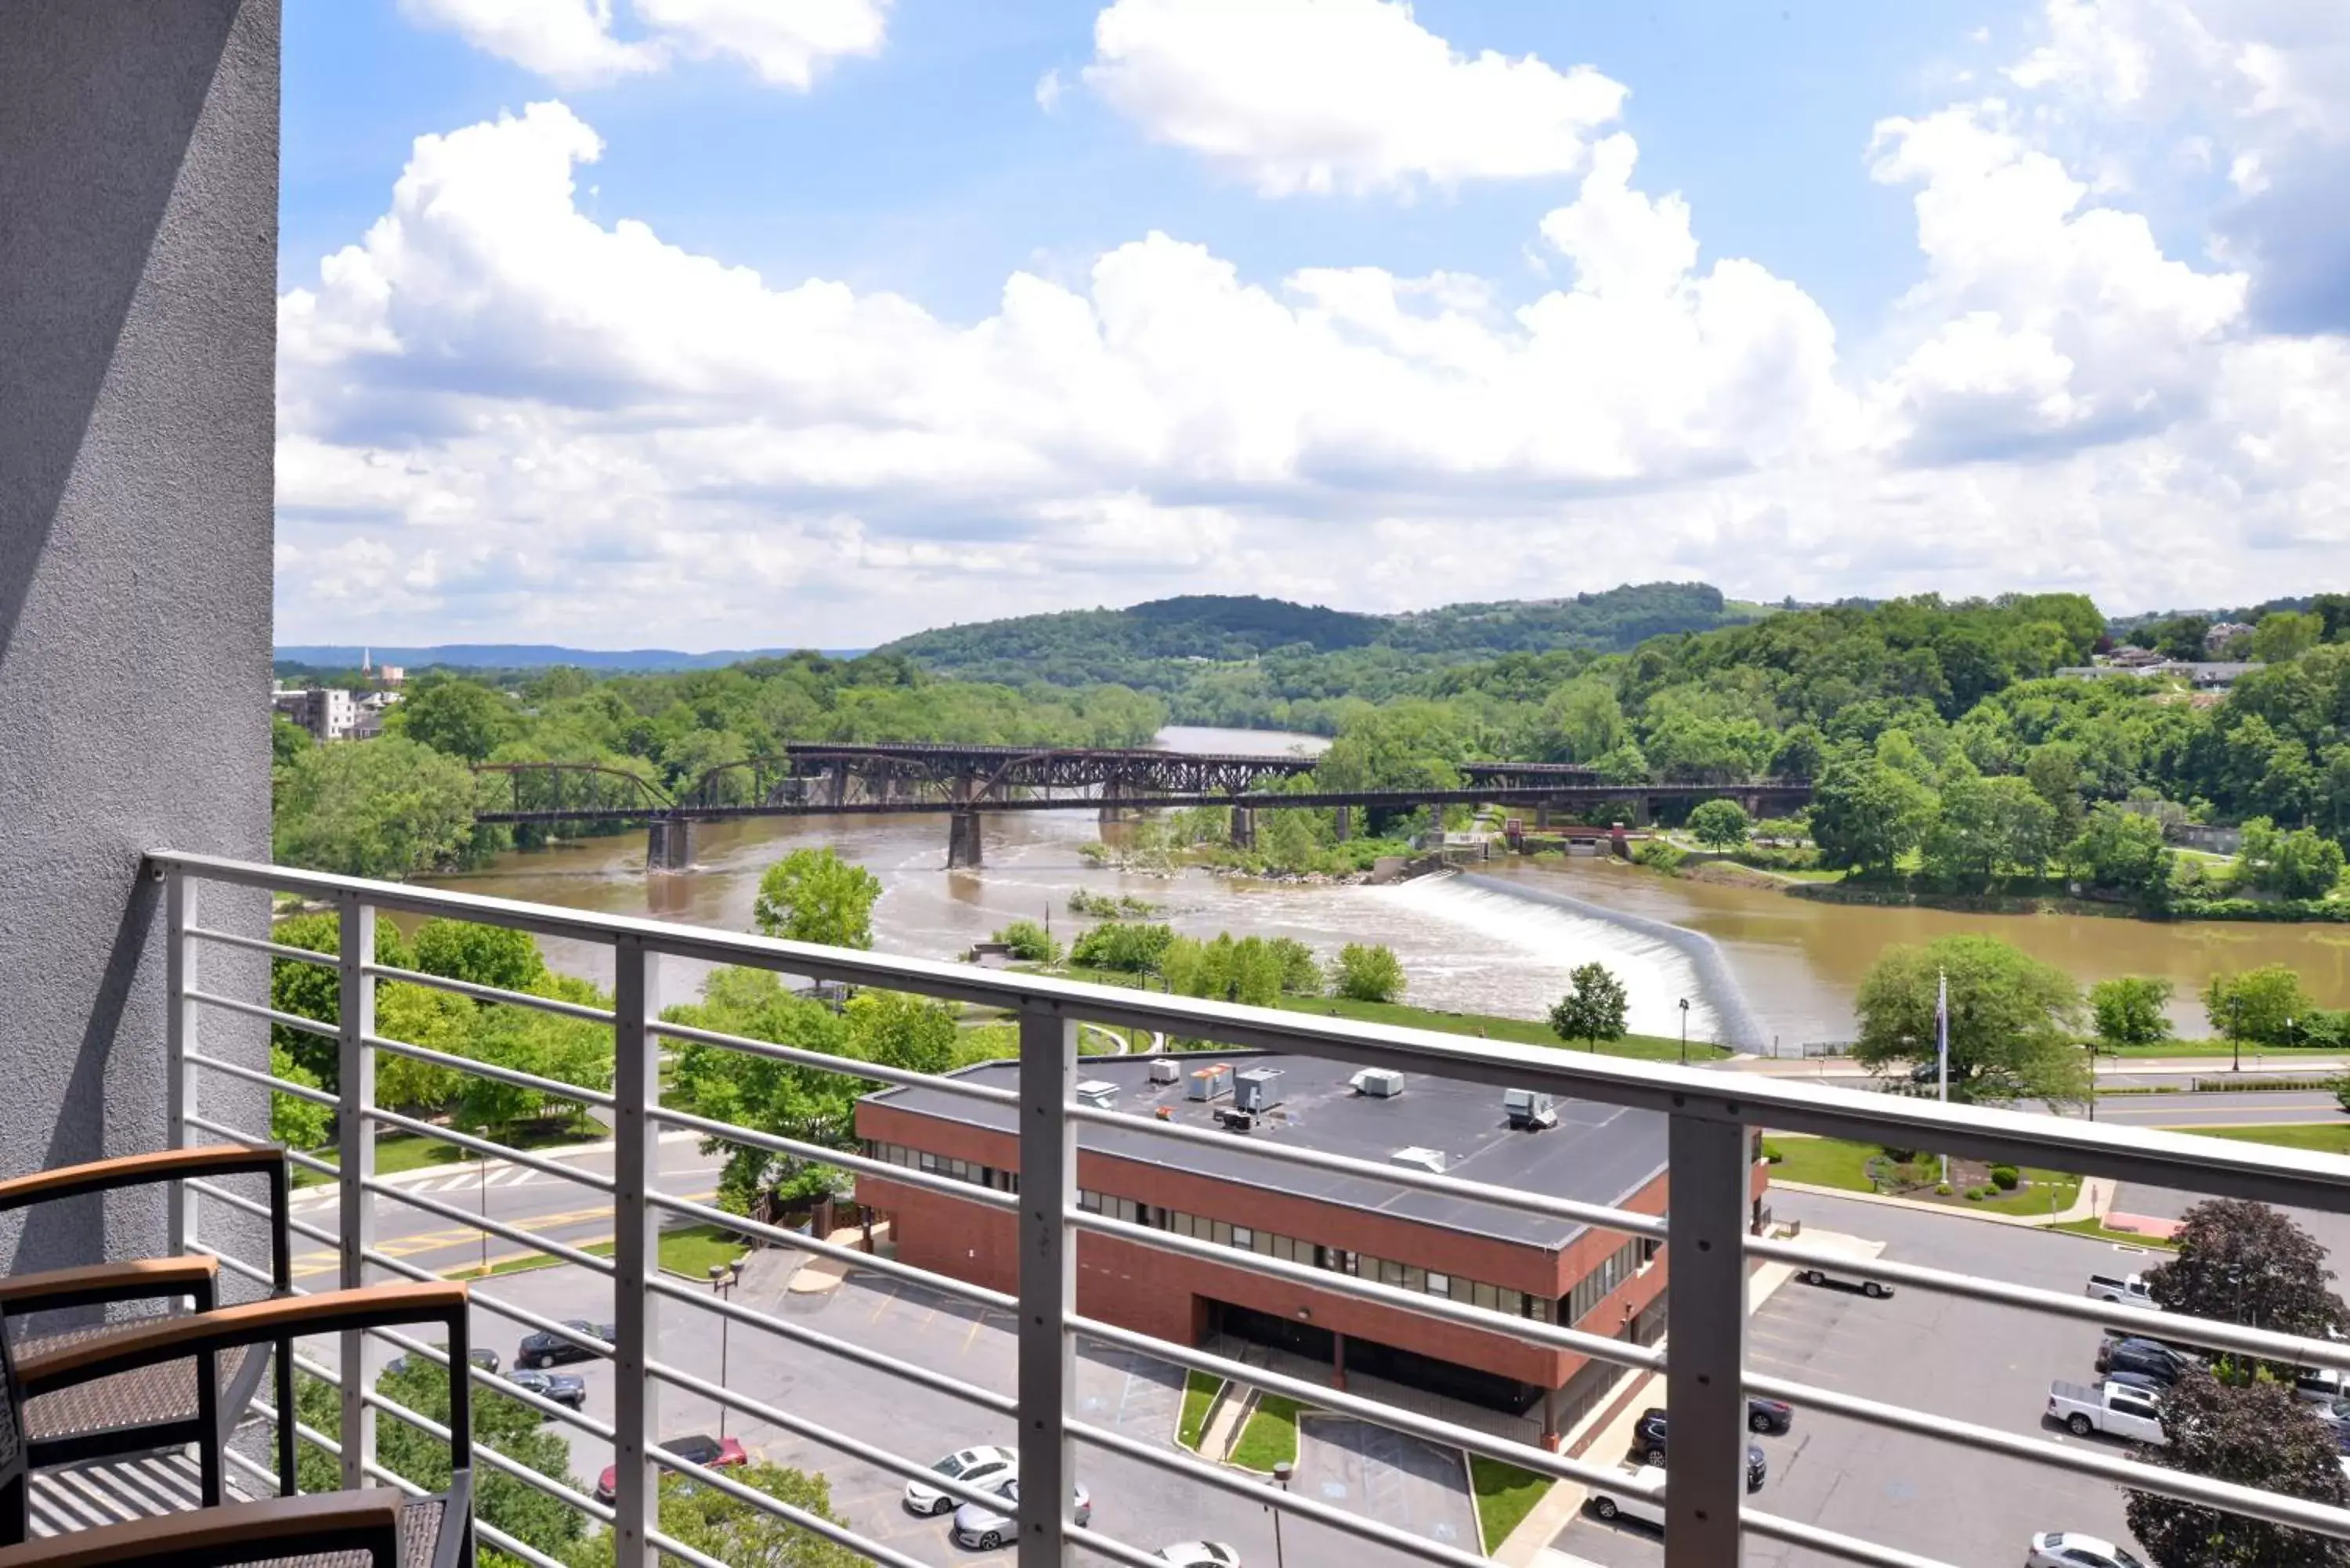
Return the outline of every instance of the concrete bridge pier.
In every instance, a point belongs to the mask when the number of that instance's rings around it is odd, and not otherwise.
[[[980,813],[965,810],[951,815],[947,869],[979,868],[983,864],[983,856]]]
[[[1230,810],[1229,842],[1234,848],[1253,849],[1256,843],[1256,836],[1253,808],[1236,806]]]
[[[1551,806],[1546,803],[1536,805],[1534,811],[1534,826],[1539,829],[1546,829],[1551,826]]]
[[[1351,837],[1352,808],[1345,804],[1335,807],[1336,837],[1338,842],[1346,842]]]
[[[683,818],[655,818],[649,825],[646,868],[650,871],[683,871],[691,866],[691,820]]]

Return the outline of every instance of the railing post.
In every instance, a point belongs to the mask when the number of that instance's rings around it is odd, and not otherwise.
[[[167,926],[167,1140],[172,1148],[188,1147],[188,1115],[197,1112],[195,1070],[189,1058],[197,1044],[197,1013],[188,993],[196,987],[195,957],[187,931],[194,914],[195,889],[176,867],[163,873]],[[195,1198],[182,1181],[166,1183],[168,1250],[174,1256],[187,1253],[196,1241]]]
[[[1714,1107],[1710,1114],[1678,1108],[1670,1116],[1669,1141],[1667,1408],[1672,1456],[1667,1490],[1665,1568],[1735,1568],[1742,1561],[1741,1511],[1744,1495],[1748,1440],[1742,1373],[1748,1277],[1743,1252],[1749,1174],[1747,1133],[1742,1124]]]
[[[646,1027],[657,1011],[655,959],[635,937],[622,937],[615,940],[616,1138],[614,1289],[617,1332],[614,1534],[616,1568],[645,1568],[654,1561],[648,1532],[658,1527],[659,1475],[648,1457],[656,1440],[658,1390],[647,1366],[657,1345],[656,1300],[647,1287],[658,1266],[658,1211],[646,1201],[658,1179],[658,1130],[646,1110],[659,1097],[658,1037]]]
[[[1075,1386],[1074,1344],[1066,1325],[1075,1310],[1075,1240],[1064,1218],[1076,1197],[1076,1128],[1066,1109],[1076,1062],[1076,1026],[1052,1007],[1030,1003],[1020,1019],[1020,1177],[1017,1364],[1020,1480],[1018,1568],[1061,1568],[1066,1532],[1072,1527],[1074,1461],[1067,1424]]]
[[[374,1127],[364,1113],[373,1107],[375,1057],[365,1039],[376,1032],[375,985],[364,970],[375,953],[376,909],[353,893],[338,900],[338,1152],[339,1213],[339,1285],[348,1290],[367,1284],[364,1253],[374,1240],[374,1199],[362,1184],[375,1176]],[[363,1466],[375,1456],[376,1414],[361,1397],[371,1382],[372,1336],[360,1331],[341,1334],[339,1370],[342,1380],[339,1428],[341,1485],[351,1491],[371,1484]]]

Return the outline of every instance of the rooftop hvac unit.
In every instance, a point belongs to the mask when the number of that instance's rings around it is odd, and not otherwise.
[[[1216,1120],[1228,1130],[1245,1134],[1252,1130],[1256,1119],[1255,1114],[1250,1110],[1234,1107],[1217,1107],[1211,1113]]]
[[[1357,1094],[1375,1097],[1394,1097],[1403,1091],[1405,1075],[1399,1070],[1379,1068],[1367,1068],[1352,1075],[1350,1085]]]
[[[1084,1080],[1075,1085],[1074,1093],[1079,1103],[1097,1108],[1107,1109],[1114,1106],[1118,1088],[1115,1082],[1104,1080]]]
[[[1233,1072],[1228,1064],[1216,1064],[1193,1070],[1190,1075],[1187,1085],[1187,1098],[1195,1101],[1213,1101],[1232,1093]]]
[[[1179,1064],[1170,1057],[1158,1056],[1151,1059],[1149,1071],[1149,1082],[1158,1085],[1173,1085],[1180,1080],[1181,1071]]]
[[[1551,1094],[1520,1088],[1509,1088],[1504,1091],[1503,1103],[1510,1127],[1534,1131],[1557,1125],[1557,1115]]]
[[[1442,1151],[1416,1146],[1398,1149],[1390,1157],[1391,1163],[1425,1171],[1431,1174],[1443,1174],[1446,1165],[1446,1156]]]
[[[1239,1074],[1236,1082],[1236,1105],[1244,1111],[1264,1112],[1282,1103],[1281,1079],[1284,1075],[1281,1069],[1258,1068]]]

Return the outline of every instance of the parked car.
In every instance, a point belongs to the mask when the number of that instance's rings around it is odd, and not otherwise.
[[[2091,1273],[2085,1293],[2088,1297],[2157,1311],[2162,1310],[2160,1303],[2153,1298],[2142,1274],[2133,1272],[2123,1277]]]
[[[2167,1442],[2155,1397],[2142,1390],[2104,1382],[2090,1386],[2058,1381],[2051,1386],[2045,1415],[2063,1423],[2076,1438],[2095,1432],[2162,1447]]]
[[[1594,1514],[1605,1521],[1613,1521],[1620,1517],[1633,1520],[1661,1531],[1665,1526],[1665,1509],[1662,1500],[1646,1495],[1641,1491],[1600,1487],[1593,1489],[1586,1504]],[[1627,1472],[1627,1479],[1645,1487],[1663,1485],[1667,1477],[1661,1466],[1647,1465]]]
[[[2035,1534],[2031,1538],[2024,1568],[2147,1568],[2142,1559],[2123,1547],[2103,1539],[2073,1532],[2053,1532]]]
[[[1894,1292],[1890,1284],[1864,1275],[1856,1272],[1831,1271],[1814,1267],[1800,1271],[1794,1277],[1805,1283],[1816,1287],[1825,1287],[1832,1283],[1843,1288],[1855,1290],[1872,1300],[1888,1298]]]
[[[731,1437],[722,1439],[702,1433],[664,1440],[659,1447],[685,1460],[711,1469],[734,1468],[749,1463],[749,1457],[739,1440]],[[617,1466],[607,1466],[599,1477],[595,1495],[598,1501],[609,1506],[616,1497]]]
[[[2158,1342],[2137,1338],[2109,1340],[2101,1346],[2095,1364],[2100,1373],[2127,1372],[2139,1374],[2159,1381],[2165,1388],[2175,1383],[2193,1366],[2193,1361]]]
[[[1242,1568],[1236,1549],[1228,1544],[1211,1542],[1191,1542],[1162,1547],[1156,1555],[1178,1568]]]
[[[1667,1412],[1661,1407],[1649,1407],[1644,1411],[1636,1426],[1632,1449],[1650,1467],[1663,1469],[1667,1462]],[[1757,1444],[1748,1446],[1747,1489],[1750,1492],[1761,1489],[1767,1476],[1767,1462],[1762,1449]]]
[[[942,1459],[931,1467],[933,1472],[978,1490],[990,1490],[1016,1472],[1017,1453],[1002,1446],[986,1445],[962,1449]],[[951,1496],[919,1481],[909,1481],[904,1490],[904,1507],[917,1515],[935,1515],[950,1511],[957,1504]]]
[[[1748,1426],[1751,1431],[1760,1434],[1783,1435],[1791,1430],[1794,1407],[1783,1401],[1751,1397],[1749,1400]]]
[[[959,1544],[991,1551],[1003,1544],[1014,1533],[1020,1484],[1016,1475],[1005,1479],[995,1490],[996,1501],[987,1505],[966,1502],[955,1510],[950,1533]],[[1083,1528],[1090,1524],[1091,1509],[1090,1495],[1080,1482],[1073,1487],[1075,1523]]]
[[[2168,1391],[2172,1384],[2158,1376],[2142,1372],[2122,1371],[2109,1371],[2106,1376],[2105,1382],[2137,1389],[2150,1395],[2159,1395]]]
[[[495,1376],[500,1370],[501,1361],[494,1350],[485,1347],[473,1347],[468,1351],[468,1362]],[[393,1358],[385,1364],[383,1371],[387,1376],[405,1371],[409,1364],[409,1357],[404,1355]]]
[[[518,1345],[515,1366],[524,1369],[534,1369],[596,1358],[597,1354],[565,1337],[547,1331],[538,1331],[524,1338]],[[617,1325],[577,1319],[564,1320],[565,1326],[579,1334],[616,1343],[618,1335]]]
[[[2350,1376],[2337,1369],[2295,1369],[2293,1380],[2295,1394],[2301,1400],[2330,1409],[2350,1396]]]
[[[584,1409],[587,1395],[585,1379],[577,1376],[522,1369],[509,1373],[507,1380],[516,1386],[549,1401],[566,1406],[574,1410]]]

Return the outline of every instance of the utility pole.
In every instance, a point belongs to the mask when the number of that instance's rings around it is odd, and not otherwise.
[[[2229,1030],[2232,1049],[2231,1073],[2241,1073],[2241,994],[2230,997],[2229,1007],[2230,1023]]]

